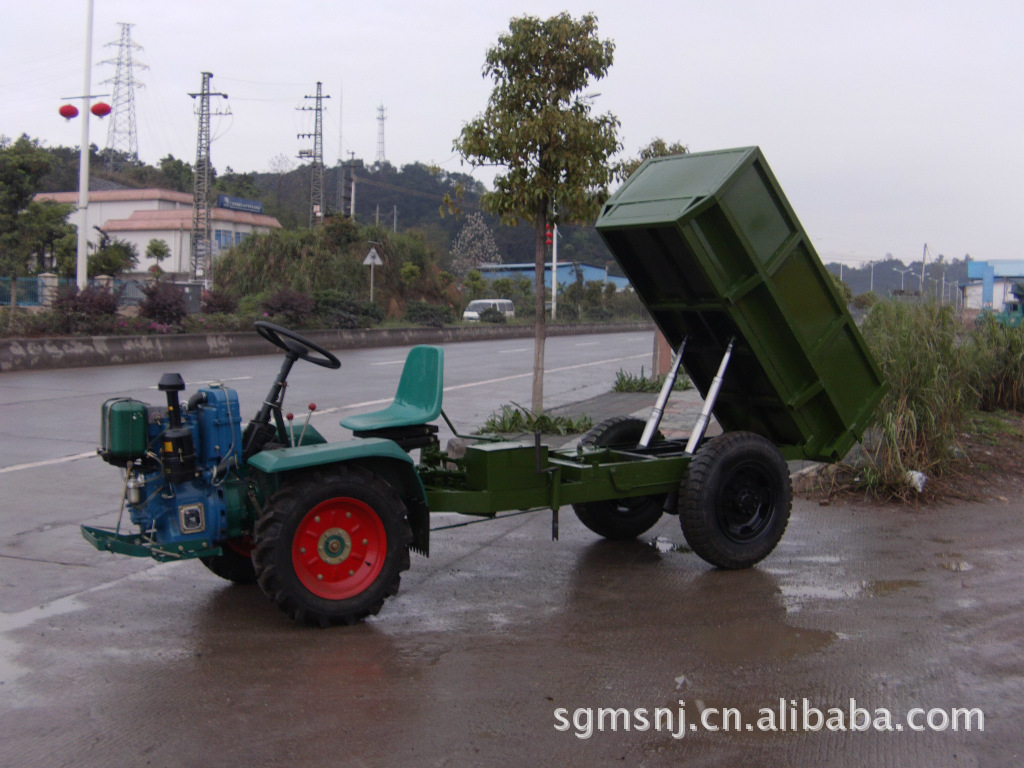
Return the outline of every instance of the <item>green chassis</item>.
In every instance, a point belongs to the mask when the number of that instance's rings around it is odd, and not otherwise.
[[[257,516],[254,506],[273,491],[284,473],[342,463],[385,462],[392,470],[387,474],[404,487],[405,495],[419,498],[430,512],[453,512],[473,516],[492,517],[503,511],[549,508],[555,513],[562,505],[670,493],[677,490],[692,457],[676,442],[663,442],[646,449],[632,451],[605,449],[548,450],[547,446],[502,442],[484,442],[467,448],[465,457],[454,460],[438,452],[429,463],[413,468],[411,458],[393,442],[374,438],[272,450],[253,456],[247,469],[253,483],[247,485],[256,492],[245,499],[241,490],[244,480],[236,483],[235,506],[245,505],[244,517],[251,521]],[[142,533],[125,534],[83,525],[82,535],[98,550],[139,557],[150,557],[160,562],[220,555],[223,551],[205,541],[192,542],[169,549],[152,544]]]

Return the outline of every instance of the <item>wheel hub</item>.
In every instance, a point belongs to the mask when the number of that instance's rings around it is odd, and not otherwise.
[[[352,552],[352,545],[351,538],[348,532],[337,526],[324,531],[318,541],[317,550],[321,560],[330,565],[337,565],[345,561]]]

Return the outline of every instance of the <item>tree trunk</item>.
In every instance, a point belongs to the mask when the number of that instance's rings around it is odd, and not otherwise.
[[[546,333],[545,292],[545,269],[546,245],[545,230],[548,202],[545,196],[538,202],[535,219],[535,341],[532,398],[532,411],[539,416],[543,411],[543,391],[544,361]]]

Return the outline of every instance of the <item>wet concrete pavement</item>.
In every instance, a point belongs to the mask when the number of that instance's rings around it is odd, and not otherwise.
[[[101,588],[12,615],[3,639],[14,665],[5,668],[0,709],[0,764],[7,766],[337,765],[341,766],[688,765],[1010,766],[1022,763],[1021,555],[1020,496],[1008,501],[924,511],[797,502],[788,534],[763,566],[743,572],[714,572],[686,550],[675,519],[668,516],[639,542],[601,542],[579,524],[563,519],[561,542],[550,542],[548,514],[536,513],[438,533],[430,560],[415,556],[401,591],[377,618],[355,627],[323,631],[294,626],[254,588],[228,586],[193,562],[153,567]],[[678,709],[680,699],[693,723],[703,708],[736,708],[752,723],[763,707],[778,711],[779,699],[801,701],[805,696],[817,708],[889,708],[898,724],[911,708],[981,707],[985,715],[985,732],[689,732],[677,741],[666,731],[595,731],[588,739],[579,708]],[[567,709],[571,730],[556,731],[558,708]]]
[[[1024,763],[1023,528],[1024,489],[1012,488],[1001,500],[928,509],[796,501],[789,529],[775,553],[754,570],[716,572],[687,550],[676,517],[668,516],[637,542],[601,542],[563,508],[560,542],[550,541],[550,513],[536,512],[434,533],[430,559],[414,555],[400,592],[377,617],[356,627],[319,630],[295,626],[254,587],[233,587],[194,563],[159,565],[100,555],[87,566],[8,547],[6,557],[25,557],[25,569],[6,568],[0,651],[0,766],[504,766],[508,765],[629,766],[1010,766]],[[778,728],[780,699],[801,709],[805,698],[813,709],[842,709],[841,729],[746,730],[772,710]],[[896,731],[915,709],[980,708],[985,731]],[[42,494],[49,499],[74,492],[97,467],[72,461]],[[851,730],[850,699],[874,717],[883,708],[891,712],[894,731]],[[582,403],[600,421],[602,408],[624,413],[643,408],[648,396],[604,396]],[[691,396],[676,399],[663,427],[671,435],[695,407]],[[708,731],[699,721],[720,726],[725,708],[739,710],[740,730]],[[46,594],[71,580],[80,588],[40,605],[24,595]],[[629,710],[630,731],[621,713],[598,730],[598,708]],[[653,728],[656,708],[676,713],[672,728]],[[100,567],[107,577],[94,585],[84,573]],[[687,718],[683,738],[674,738],[681,709]],[[435,527],[466,520],[439,514]],[[643,731],[635,711],[644,710],[652,726]]]

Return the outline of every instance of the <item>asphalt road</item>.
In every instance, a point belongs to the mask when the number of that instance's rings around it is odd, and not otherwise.
[[[0,766],[504,766],[508,765],[755,766],[1010,766],[1024,763],[1024,660],[1020,587],[1024,577],[1024,489],[1009,489],[1002,500],[925,510],[797,501],[788,532],[776,552],[757,568],[741,572],[715,572],[687,550],[675,517],[667,516],[638,542],[599,541],[563,509],[560,542],[550,541],[550,514],[535,513],[434,533],[430,559],[414,555],[400,592],[376,618],[354,627],[317,630],[294,625],[255,588],[230,586],[193,562],[161,565],[93,552],[78,536],[79,523],[111,524],[120,491],[117,471],[94,458],[100,402],[116,394],[160,402],[154,384],[167,365],[0,375]],[[446,408],[460,429],[474,427],[502,402],[529,402],[531,350],[528,342],[451,345],[446,350]],[[293,410],[310,399],[318,404],[317,427],[333,440],[344,435],[336,420],[344,413],[377,407],[393,393],[404,350],[346,352],[340,373],[297,364],[289,391]],[[649,365],[650,337],[633,335],[549,340],[547,393],[550,408],[607,392],[617,370]],[[189,383],[216,378],[238,388],[247,417],[276,373],[277,359],[262,357],[175,365]],[[971,730],[952,730],[953,709],[977,710]],[[437,526],[462,520],[438,515]]]

